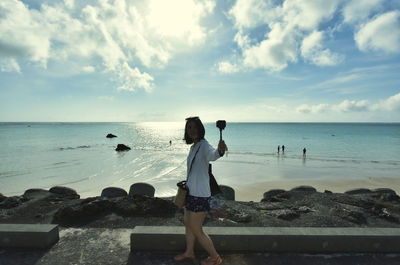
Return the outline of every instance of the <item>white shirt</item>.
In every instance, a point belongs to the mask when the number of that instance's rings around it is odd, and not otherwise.
[[[187,158],[187,174],[189,174],[188,178],[187,185],[189,189],[189,195],[199,197],[210,197],[211,195],[209,180],[208,167],[210,161],[214,161],[221,157],[219,154],[218,150],[213,148],[204,138],[197,143],[191,146],[189,154]],[[192,164],[193,157],[194,160]]]

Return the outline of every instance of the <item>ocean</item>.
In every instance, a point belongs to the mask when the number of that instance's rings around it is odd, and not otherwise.
[[[65,186],[73,188],[83,197],[99,196],[105,187],[120,187],[129,192],[130,185],[140,182],[145,182],[155,186],[157,197],[172,196],[176,193],[176,183],[186,178],[186,157],[190,147],[183,142],[184,123],[149,123],[0,123],[0,193],[7,196],[20,195],[30,188],[39,188],[48,189],[54,186]],[[242,187],[270,181],[294,182],[300,180],[311,182],[317,180],[339,181],[377,179],[400,179],[400,123],[232,123],[228,122],[222,136],[229,149],[227,156],[213,162],[213,171],[219,184],[228,185],[239,191]],[[206,133],[205,138],[216,148],[219,138],[219,132],[214,123],[205,123]],[[116,144],[125,144],[133,149],[126,152],[115,152]],[[277,152],[278,145],[285,145],[285,152]],[[110,139],[105,137],[110,132],[118,137]],[[303,156],[303,148],[307,149],[306,156]]]

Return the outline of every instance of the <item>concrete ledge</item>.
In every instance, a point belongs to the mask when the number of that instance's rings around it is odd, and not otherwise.
[[[217,250],[229,252],[231,251],[252,252],[283,252],[306,253],[364,253],[368,252],[381,253],[400,253],[400,228],[339,228],[335,227],[331,228],[301,227],[204,227],[204,231],[211,237]],[[176,226],[136,226],[131,235],[131,251],[157,250],[160,251],[181,251],[185,249],[185,228]]]
[[[0,224],[0,247],[19,248],[49,248],[59,240],[59,231],[57,225],[45,224]]]

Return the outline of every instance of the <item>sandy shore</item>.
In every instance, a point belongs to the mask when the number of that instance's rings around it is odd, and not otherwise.
[[[367,178],[369,179],[329,180],[309,180],[311,179],[298,180],[300,179],[283,181],[266,181],[238,187],[232,186],[235,191],[235,199],[238,201],[260,201],[263,197],[263,193],[272,189],[281,189],[288,190],[301,185],[311,186],[317,189],[317,191],[322,192],[329,190],[336,193],[342,193],[349,190],[361,188],[371,189],[385,188],[389,188],[393,190],[398,194],[400,194],[400,179],[388,178]]]

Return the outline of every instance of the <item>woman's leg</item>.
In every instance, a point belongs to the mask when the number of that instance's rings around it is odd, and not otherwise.
[[[216,258],[219,256],[215,249],[212,241],[208,235],[204,232],[202,228],[204,220],[206,216],[206,212],[197,212],[187,211],[189,216],[188,220],[189,220],[191,232],[195,235],[195,237],[201,245],[208,253],[211,258]]]
[[[193,257],[194,255],[194,247],[196,238],[194,233],[192,231],[190,225],[190,211],[186,210],[186,208],[184,208],[184,222],[185,228],[186,246],[186,251],[183,255]]]
[[[174,257],[175,261],[182,261],[188,258],[193,258],[195,257],[194,250],[194,246],[196,238],[190,227],[190,216],[189,211],[187,211],[184,207],[184,223],[185,227],[186,247],[186,251],[183,253],[176,256]]]

